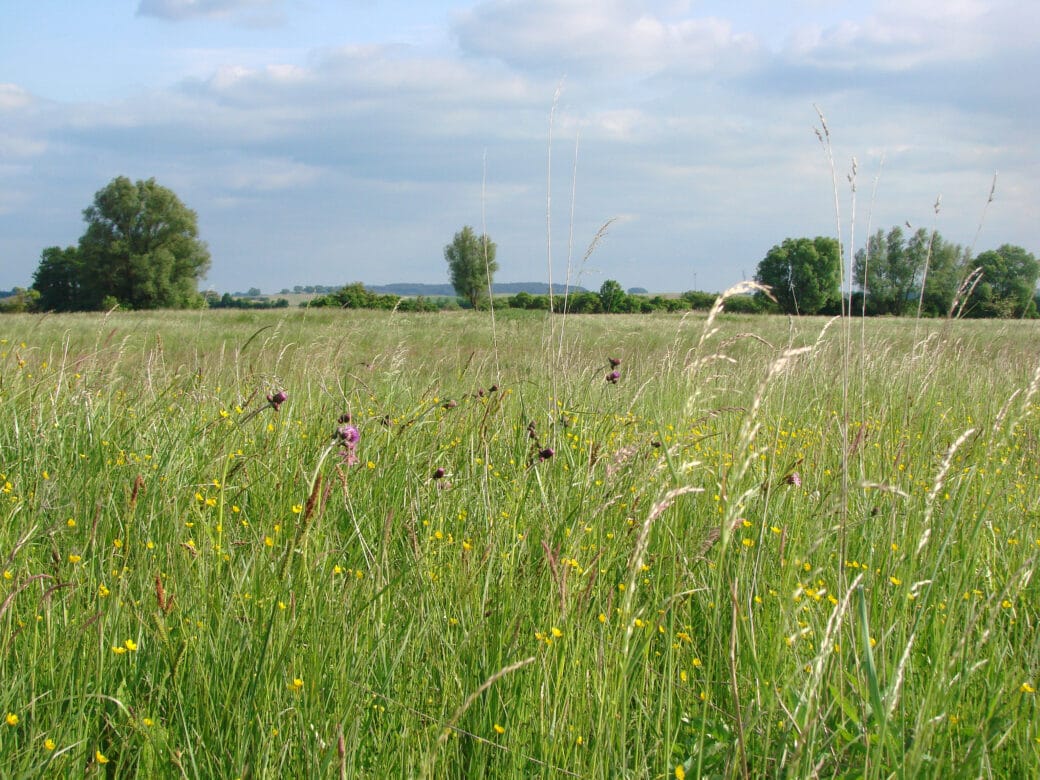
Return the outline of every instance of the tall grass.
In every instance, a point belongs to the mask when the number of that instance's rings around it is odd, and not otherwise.
[[[0,764],[10,777],[103,773],[121,777],[826,776],[1033,776],[1040,763],[1037,559],[1040,554],[1036,325],[986,322],[865,322],[864,349],[849,355],[842,333],[824,320],[751,317],[569,317],[565,339],[545,343],[542,313],[499,311],[495,337],[474,313],[414,315],[321,311],[8,316],[0,320],[0,675]],[[355,465],[341,458],[332,435],[346,411],[361,433]],[[619,383],[607,382],[608,357],[621,358]],[[282,388],[289,399],[275,411],[265,397]],[[843,393],[861,400],[856,414],[845,411]]]

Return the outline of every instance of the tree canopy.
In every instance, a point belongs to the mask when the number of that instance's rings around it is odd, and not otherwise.
[[[478,237],[470,226],[465,226],[461,231],[455,234],[453,241],[444,248],[444,256],[449,268],[450,281],[459,296],[466,299],[475,309],[482,297],[486,296],[491,285],[494,273],[499,269],[496,260],[496,245],[485,233]]]
[[[628,296],[624,291],[619,282],[612,279],[608,279],[603,282],[599,291],[599,297],[603,312],[610,313],[616,313],[628,310]]]
[[[840,249],[836,239],[825,237],[785,239],[782,244],[772,247],[758,266],[755,280],[771,288],[783,312],[794,314],[815,314],[837,305],[841,302],[840,280]]]
[[[997,249],[984,252],[976,257],[973,264],[981,270],[981,277],[971,294],[965,309],[966,316],[983,317],[1035,317],[1037,312],[1035,298],[1040,265],[1034,256],[1019,246],[1004,244]]]
[[[93,203],[82,212],[87,226],[76,247],[44,249],[33,286],[40,292],[40,308],[65,311],[98,309],[114,303],[133,309],[178,308],[203,305],[197,290],[197,280],[209,269],[210,257],[206,244],[198,239],[197,214],[185,206],[172,191],[152,180],[132,182],[127,177],[117,177],[95,194]]]
[[[938,232],[919,228],[908,240],[901,227],[895,226],[886,234],[880,229],[868,239],[866,247],[858,251],[855,256],[854,279],[861,292],[860,302],[865,300],[865,312],[870,315],[882,314],[903,315],[915,311],[920,303],[922,313],[931,316],[944,316],[948,313],[963,275],[965,250],[961,246],[946,242]],[[862,303],[852,313],[864,311]]]
[[[38,292],[37,308],[47,311],[63,312],[83,309],[82,283],[85,275],[81,266],[79,253],[75,247],[60,248],[56,246],[43,249],[40,263],[34,274],[33,288]]]

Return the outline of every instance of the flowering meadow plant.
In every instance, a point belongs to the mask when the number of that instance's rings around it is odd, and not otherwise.
[[[1037,567],[1040,562],[1037,323],[855,321],[727,315],[559,319],[545,312],[509,311],[492,330],[482,313],[426,314],[322,311],[212,313],[221,327],[199,329],[197,312],[0,318],[0,705],[0,775],[16,777],[743,777],[1036,776],[1040,760]]]

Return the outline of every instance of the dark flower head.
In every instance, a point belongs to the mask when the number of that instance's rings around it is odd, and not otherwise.
[[[551,447],[547,447],[539,451],[538,456],[540,461],[544,461],[549,459],[553,457],[555,453]]]
[[[785,478],[785,482],[790,485],[797,487],[801,487],[802,481],[800,475],[797,471],[789,473]]]
[[[338,423],[343,424],[348,424],[352,422],[352,415],[350,412],[346,412],[341,414],[338,419]]]
[[[283,390],[280,390],[272,394],[266,396],[268,402],[275,411],[278,411],[280,405],[286,401],[288,397],[287,392]]]
[[[615,384],[620,380],[620,374],[616,369],[607,374],[605,378],[610,383]]]
[[[438,467],[433,473],[433,479],[437,480],[443,478],[446,474],[446,470],[442,467]]]
[[[622,359],[614,357],[609,357],[608,359],[609,363],[612,368],[617,368],[620,364]]]
[[[454,399],[450,399],[442,404],[442,408],[447,409],[452,409],[458,406],[458,402]]]
[[[488,388],[488,392],[492,393],[497,392],[499,388],[497,384],[493,384]]]

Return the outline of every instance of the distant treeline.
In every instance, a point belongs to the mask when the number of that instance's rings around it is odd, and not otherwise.
[[[595,313],[647,313],[659,311],[671,312],[709,309],[715,302],[718,294],[691,290],[674,297],[627,293],[614,280],[607,280],[598,293],[586,290],[555,293],[551,299],[551,307],[554,312],[582,314]],[[328,307],[409,311],[437,311],[468,308],[468,304],[455,297],[428,298],[421,296],[407,298],[392,294],[375,293],[358,281],[329,294],[317,297],[299,305],[303,307]],[[550,296],[521,291],[512,296],[496,298],[496,306],[516,309],[549,311]],[[729,297],[726,302],[726,310],[732,312],[758,313],[777,311],[775,304],[765,298],[745,295]],[[483,299],[479,307],[487,308],[487,301]]]
[[[282,298],[272,300],[265,297],[254,297],[251,293],[246,297],[238,297],[242,294],[225,293],[221,296],[214,292],[207,292],[204,297],[208,308],[259,309],[265,309],[288,308],[290,305],[288,299]]]
[[[396,295],[401,297],[454,298],[458,295],[452,284],[405,283],[393,283],[384,285],[367,285],[366,289],[372,293]],[[527,292],[533,294],[549,294],[549,284],[540,282],[510,282],[506,283],[494,282],[492,292],[497,296]],[[337,286],[317,285],[297,286],[291,289],[287,288],[282,289],[279,294],[284,295],[292,293],[299,294],[325,294],[334,293],[341,289]],[[567,285],[555,283],[551,286],[555,295],[562,294],[568,289]],[[586,288],[572,285],[569,289],[573,292],[585,292]]]

